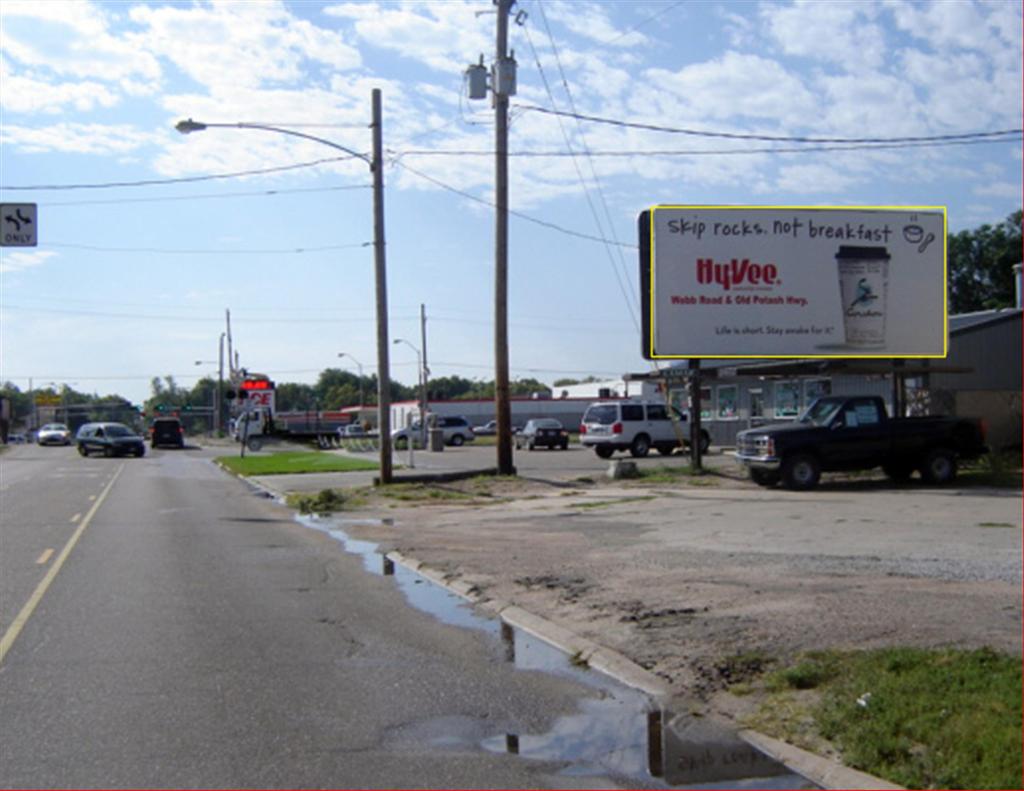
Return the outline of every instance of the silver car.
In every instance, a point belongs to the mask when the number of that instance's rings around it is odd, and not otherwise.
[[[39,445],[58,445],[67,446],[71,444],[71,436],[69,428],[65,424],[59,423],[50,423],[42,426],[37,433],[37,441]]]

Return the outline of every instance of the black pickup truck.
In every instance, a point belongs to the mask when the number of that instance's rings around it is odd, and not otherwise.
[[[806,490],[816,486],[823,471],[861,470],[880,466],[891,479],[905,482],[917,469],[926,483],[943,484],[952,481],[956,474],[958,460],[976,458],[987,452],[982,424],[978,420],[950,417],[888,418],[882,398],[871,396],[840,397],[831,396],[817,399],[797,421],[790,423],[772,424],[740,432],[737,436],[737,458],[747,466],[752,480],[763,486],[773,486],[781,482],[788,488]]]

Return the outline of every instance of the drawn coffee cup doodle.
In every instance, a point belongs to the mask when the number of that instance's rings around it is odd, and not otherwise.
[[[914,224],[904,226],[903,231],[903,235],[907,242],[913,244],[917,244],[921,242],[924,236],[924,230],[921,225]]]

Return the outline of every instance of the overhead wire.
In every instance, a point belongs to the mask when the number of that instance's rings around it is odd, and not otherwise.
[[[620,289],[626,302],[627,308],[639,334],[640,328],[639,318],[636,314],[637,296],[628,273],[628,269],[620,245],[617,249],[622,273],[617,269],[611,246],[606,243],[605,249]],[[552,50],[565,93],[571,108],[575,112],[575,102],[561,60],[557,44],[551,31],[542,0],[536,0]],[[604,209],[606,221],[613,240],[618,244],[613,221],[593,160],[588,158],[590,170],[599,200]],[[587,196],[587,201],[600,235],[605,238],[605,232],[590,195],[586,180],[579,168],[575,156],[573,162],[579,178]],[[524,26],[547,92],[553,104],[555,100],[529,34],[528,29]],[[578,124],[578,133],[585,155],[589,149],[582,125]],[[569,137],[563,126],[562,131],[567,147],[572,147]]]
[[[828,144],[856,144],[930,142],[984,139],[991,139],[1012,135],[1024,135],[1024,129],[1018,128],[992,131],[937,135],[853,138],[768,135],[692,129],[684,127],[673,127],[611,118],[565,111],[530,104],[518,103],[516,107],[548,115],[570,117],[580,120],[626,128],[639,129],[669,134],[675,134],[699,137],[770,142]]]

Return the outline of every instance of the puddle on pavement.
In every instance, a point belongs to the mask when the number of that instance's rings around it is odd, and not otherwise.
[[[650,788],[794,789],[816,787],[730,733],[696,717],[664,711],[649,696],[600,673],[573,665],[570,656],[540,639],[499,620],[478,615],[469,602],[385,557],[376,543],[351,538],[344,530],[345,525],[365,524],[380,525],[381,521],[299,516],[298,522],[336,538],[349,553],[360,556],[367,572],[393,577],[409,603],[447,624],[484,631],[501,641],[505,659],[521,670],[545,672],[566,677],[600,691],[597,697],[580,699],[577,712],[558,718],[546,734],[508,733],[479,739],[478,731],[466,723],[451,723],[451,728],[440,727],[440,720],[430,722],[431,743],[436,747],[466,747],[469,740],[483,750],[564,764],[561,775],[579,777],[606,775]]]

